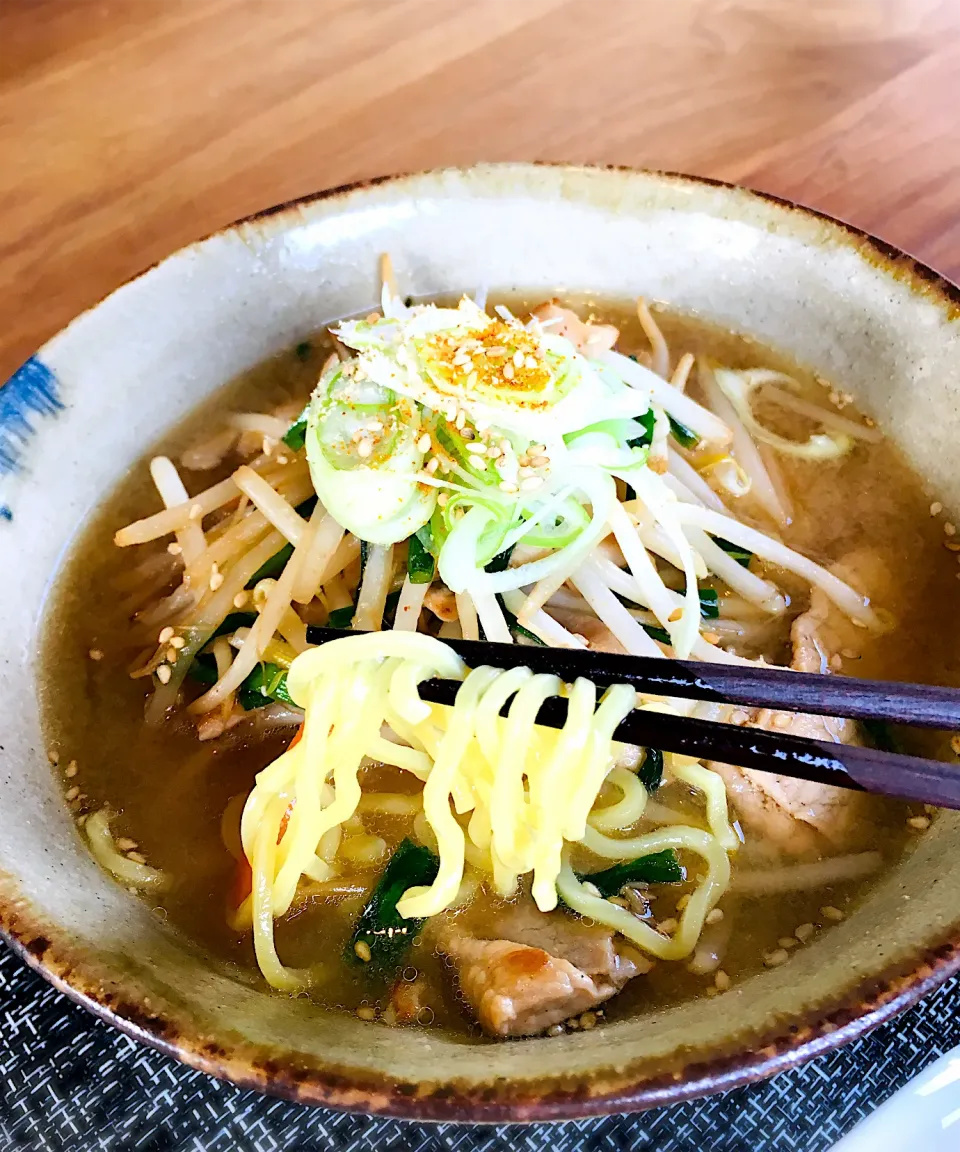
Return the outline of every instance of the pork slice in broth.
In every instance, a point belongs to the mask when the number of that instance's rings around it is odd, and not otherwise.
[[[789,855],[804,856],[850,850],[862,845],[869,830],[870,797],[843,789],[719,763],[710,764],[723,778],[732,802],[746,830],[764,837]],[[817,589],[812,590],[810,608],[795,620],[790,633],[794,651],[790,667],[797,671],[825,673],[856,644],[863,644],[864,634]],[[730,709],[729,722],[826,742],[860,744],[858,725],[847,719],[777,711]],[[874,598],[890,581],[882,562],[870,550],[862,549],[848,555],[831,570],[838,576]]]
[[[525,905],[516,906],[490,917],[488,939],[480,928],[468,932],[455,919],[443,925],[437,935],[437,948],[453,961],[463,995],[485,1032],[498,1037],[536,1035],[565,1020],[596,1007],[616,994],[633,977],[649,970],[652,964],[637,953],[617,950],[611,930],[586,925],[561,912],[543,914]]]

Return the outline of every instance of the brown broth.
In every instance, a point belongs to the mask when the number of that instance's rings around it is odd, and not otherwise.
[[[70,805],[79,818],[107,804],[116,815],[111,832],[134,839],[150,864],[169,872],[176,882],[155,904],[158,914],[219,962],[232,965],[238,979],[258,980],[251,939],[229,929],[224,913],[236,866],[221,837],[221,817],[230,799],[249,791],[255,774],[287,745],[291,729],[252,739],[231,733],[218,742],[198,743],[192,729],[172,722],[157,730],[142,721],[147,681],[130,679],[126,671],[151,636],[133,644],[115,584],[131,566],[162,545],[147,545],[135,557],[111,544],[115,529],[159,507],[145,463],[141,461],[83,529],[55,585],[42,636],[42,702],[49,745],[59,753],[60,771],[75,759],[77,774],[64,778],[64,787],[81,789]],[[882,606],[898,622],[895,630],[876,638],[865,635],[855,658],[845,659],[843,672],[866,676],[960,685],[956,614],[942,610],[958,592],[956,555],[944,548],[944,524],[930,514],[930,497],[890,443],[859,444],[838,462],[782,461],[782,468],[795,505],[794,520],[782,534],[785,542],[827,565],[867,542],[882,558],[891,572],[891,587]],[[800,924],[829,927],[823,906],[848,911],[877,879],[782,896],[723,900],[733,931],[722,967],[735,981],[763,967],[763,958]],[[150,450],[172,455],[220,427],[226,411],[264,410],[285,400],[305,400],[330,346],[322,335],[310,347],[280,355],[232,383]],[[364,897],[327,898],[309,888],[276,933],[285,962],[298,967],[341,955]],[[810,375],[750,339],[715,329],[699,320],[660,310],[656,313],[673,352],[700,351],[731,367],[773,367],[802,379],[811,400],[825,404],[827,388]],[[705,993],[714,977],[691,974],[683,963],[659,963],[649,976],[634,980],[605,1010],[608,1017],[628,1015]],[[411,950],[406,968],[426,979],[435,1024],[476,1036],[442,963],[426,939]],[[323,1004],[350,1010],[386,1001],[355,966],[334,962],[331,977],[315,994]],[[892,865],[909,842],[905,805],[878,803],[867,841]],[[806,606],[807,587],[776,574],[792,599],[789,616],[762,635],[762,649],[770,659],[789,662],[789,621]],[[581,299],[572,302],[622,326],[621,347],[644,348],[643,335],[630,311]],[[364,826],[394,846],[410,829],[409,820],[367,816]],[[497,900],[483,893],[460,916],[466,924],[486,925],[496,918]],[[703,819],[679,785],[669,785],[656,798],[684,809],[695,824]],[[656,921],[672,916],[684,886],[658,893],[653,911]],[[230,471],[185,475],[189,489],[198,490]],[[807,428],[775,415],[783,432],[803,436]],[[388,770],[394,792],[410,787],[397,770]],[[526,302],[516,295],[506,302],[518,312]]]

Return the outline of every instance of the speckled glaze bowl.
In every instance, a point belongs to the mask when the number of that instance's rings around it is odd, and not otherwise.
[[[435,1032],[381,1028],[239,984],[216,971],[95,865],[77,835],[45,755],[38,708],[37,631],[50,581],[79,524],[158,435],[233,376],[333,319],[376,304],[378,254],[391,251],[401,284],[413,294],[519,286],[549,295],[570,288],[624,297],[640,292],[755,336],[841,384],[897,441],[946,506],[960,513],[960,334],[958,290],[912,260],[845,225],[769,197],[686,177],[640,172],[506,165],[395,178],[324,193],[238,223],[178,253],[122,288],[55,337],[0,390],[0,544],[6,608],[0,622],[0,922],[9,943],[53,984],[115,1026],[211,1074],[301,1101],[416,1118],[495,1120],[552,1119],[648,1107],[766,1077],[858,1035],[911,1003],[960,967],[960,814],[948,813],[853,915],[790,960],[722,995],[584,1033],[482,1046]]]

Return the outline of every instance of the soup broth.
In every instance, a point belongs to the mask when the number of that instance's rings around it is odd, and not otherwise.
[[[51,756],[79,825],[106,806],[112,815],[110,829],[120,853],[171,878],[165,892],[143,894],[164,921],[240,980],[261,983],[250,930],[231,927],[227,911],[237,903],[240,811],[257,775],[289,746],[296,719],[265,708],[213,739],[198,740],[195,724],[176,713],[158,725],[143,722],[150,677],[130,678],[160,628],[130,622],[165,587],[170,536],[135,550],[114,547],[116,530],[158,508],[146,463],[136,467],[85,526],[56,583],[43,635],[43,709]],[[890,442],[858,440],[836,459],[777,458],[790,523],[773,530],[786,544],[827,568],[868,550],[885,572],[874,598],[889,627],[879,635],[861,628],[858,643],[824,656],[831,672],[868,677],[958,685],[956,613],[943,610],[957,597],[958,563],[949,526]],[[657,962],[596,1011],[609,1017],[635,1014],[692,997],[717,994],[760,969],[788,962],[791,953],[844,917],[921,832],[933,814],[916,807],[870,800],[844,858],[879,853],[883,863],[849,879],[778,890],[776,877],[819,861],[815,851],[796,858],[737,823],[744,844],[733,856],[731,886],[707,919],[692,958]],[[344,833],[361,851],[364,837],[380,851],[375,864],[324,882],[302,878],[292,909],[275,923],[276,949],[290,968],[321,968],[308,994],[330,1009],[357,1011],[365,1018],[451,1029],[479,1038],[482,1034],[429,924],[419,929],[393,981],[377,981],[350,957],[357,919],[388,856],[407,837],[431,839],[409,816],[360,809]],[[329,337],[322,333],[231,383],[148,452],[173,459],[222,433],[233,413],[300,410],[332,349]],[[675,364],[685,351],[733,369],[772,368],[800,382],[799,398],[859,423],[863,419],[841,393],[748,338],[719,330],[700,320],[661,308],[653,310]],[[795,575],[754,561],[754,571],[774,574],[789,603],[775,618],[744,610],[714,642],[747,657],[790,665],[792,624],[810,607],[810,586]],[[687,859],[685,881],[633,889],[634,913],[668,936],[697,888],[698,865]],[[482,882],[460,908],[443,914],[467,935],[496,939],[491,925],[520,905],[532,907],[526,879],[511,903]],[[648,342],[632,308],[580,297],[567,302],[583,316],[620,328],[619,348],[648,356]],[[708,829],[704,806],[689,784],[669,778],[650,797],[655,807],[681,814],[692,828]],[[767,428],[799,442],[810,436],[816,421],[760,397],[754,409]],[[414,797],[422,785],[408,772],[374,763],[362,770],[364,791]],[[232,474],[239,457],[229,451],[220,464],[202,471],[180,470],[189,493]],[[771,529],[751,494],[725,501],[744,522]],[[931,734],[915,750],[949,757],[945,738]],[[552,1027],[594,1027],[598,1013],[586,1010]],[[599,859],[578,847],[573,866],[594,872]],[[519,315],[540,300],[511,297],[505,302]],[[695,401],[705,401],[695,369],[686,392]],[[615,803],[617,791],[608,784],[600,802]],[[642,832],[658,825],[647,817],[633,830]],[[757,877],[773,876],[769,895]],[[714,580],[721,602],[729,590]]]

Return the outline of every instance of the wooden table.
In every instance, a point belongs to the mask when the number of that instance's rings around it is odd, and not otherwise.
[[[487,159],[546,159],[668,168],[742,182],[825,209],[880,234],[954,276],[960,275],[960,3],[956,0],[237,0],[0,0],[0,380],[69,319],[131,275],[191,240],[262,207],[365,176]]]

